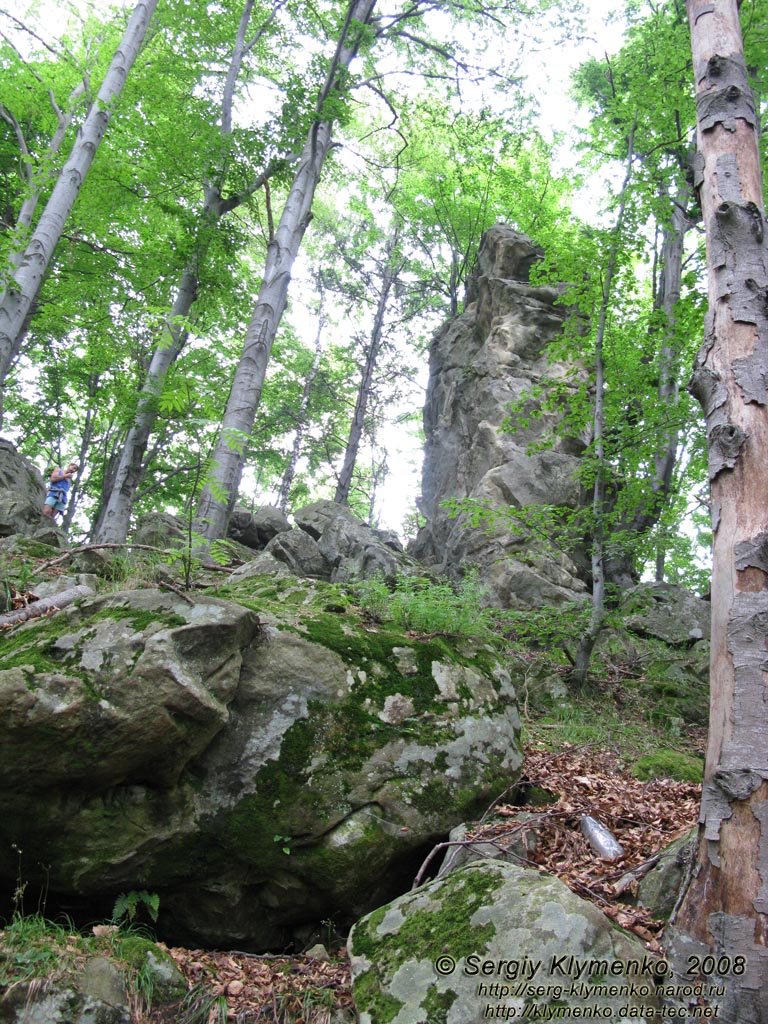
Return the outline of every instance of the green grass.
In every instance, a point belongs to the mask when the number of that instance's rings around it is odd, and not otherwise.
[[[71,930],[55,923],[46,920],[38,914],[28,916],[16,914],[6,928],[0,931],[0,985],[7,986],[20,982],[28,982],[36,979],[54,980],[75,969],[78,959],[85,949],[79,937],[75,939]]]
[[[544,744],[547,749],[554,751],[561,749],[566,744],[579,747],[590,746],[617,751],[626,762],[638,762],[645,758],[656,756],[660,747],[666,749],[675,763],[676,773],[670,777],[701,781],[701,773],[694,779],[691,775],[691,763],[697,760],[691,756],[691,748],[699,743],[699,735],[689,736],[673,721],[668,724],[658,720],[655,704],[635,694],[631,702],[625,701],[623,693],[608,692],[581,696],[570,696],[567,703],[533,711],[523,716],[523,741],[525,745]],[[680,775],[683,759],[687,766],[688,775]]]
[[[80,933],[69,923],[52,922],[39,914],[23,914],[17,912],[0,932],[0,987],[33,983],[55,983],[79,974],[88,960],[94,957],[104,957],[114,962],[124,978],[129,1000],[136,1006],[150,1006],[156,993],[156,978],[147,959],[149,951],[158,961],[169,958],[153,941],[140,931],[107,926],[98,935]],[[163,998],[178,998],[179,993],[168,991],[161,993]]]
[[[703,775],[704,763],[702,758],[693,756],[683,751],[668,749],[660,749],[640,757],[632,766],[632,772],[638,779],[647,780],[658,778],[670,778],[686,782],[701,783]]]
[[[349,586],[350,597],[358,606],[363,616],[374,621],[388,624],[398,629],[424,634],[438,634],[467,637],[480,640],[495,639],[493,612],[483,606],[485,590],[474,576],[468,576],[457,584],[402,574],[398,575],[391,586],[381,575],[357,581]]]

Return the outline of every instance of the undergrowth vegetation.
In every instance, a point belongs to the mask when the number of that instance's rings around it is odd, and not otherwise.
[[[69,920],[62,923],[49,920],[39,913],[26,914],[17,910],[0,934],[0,989],[12,990],[21,987],[22,992],[30,992],[81,976],[88,963],[107,961],[113,965],[125,988],[126,1000],[135,1024],[141,1024],[155,1002],[181,997],[184,986],[180,978],[170,982],[168,972],[158,968],[161,963],[170,959],[142,929],[119,927],[113,924],[95,925],[90,934],[79,931]]]
[[[488,640],[495,637],[495,618],[492,610],[486,606],[486,589],[472,573],[456,584],[418,576],[398,575],[391,586],[380,573],[372,577],[358,580],[349,585],[349,593],[364,617],[376,622],[385,622],[402,630],[425,634],[442,634]]]
[[[630,635],[624,627],[620,609],[609,613],[593,662],[589,685],[578,692],[568,683],[573,653],[589,618],[589,603],[516,611],[486,607],[486,589],[472,573],[457,583],[403,575],[390,582],[380,575],[336,588],[338,593],[355,604],[363,620],[426,636],[438,634],[463,637],[492,645],[515,677],[526,742],[542,743],[554,750],[564,745],[601,747],[622,753],[628,764],[639,763],[638,772],[650,771],[686,781],[700,781],[704,726],[708,715],[707,650],[674,650],[659,641]],[[660,749],[671,755],[665,759],[658,756]]]

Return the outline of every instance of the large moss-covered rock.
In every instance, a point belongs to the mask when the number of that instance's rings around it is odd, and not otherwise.
[[[473,863],[405,895],[368,915],[354,926],[349,941],[355,1001],[360,1024],[477,1024],[488,1019],[548,1019],[547,1010],[565,1020],[576,1019],[566,1011],[600,1009],[603,1016],[645,1018],[643,1008],[658,1007],[654,984],[656,964],[639,941],[616,928],[595,906],[579,899],[557,879],[505,863]]]
[[[141,999],[156,1008],[179,1001],[187,992],[186,980],[167,952],[153,942],[138,935],[121,937],[107,955],[86,948],[90,940],[71,935],[65,956],[55,946],[46,951],[44,938],[38,933],[34,950],[21,950],[5,945],[0,932],[0,959],[4,959],[4,985],[0,994],[0,1023],[5,1024],[129,1024],[136,1019],[136,1007]],[[30,980],[28,970],[34,966],[36,956],[48,966]]]
[[[5,1024],[131,1024],[132,1018],[127,990],[117,965],[103,957],[93,957],[86,960],[78,974],[55,982],[32,982],[11,986],[0,1000],[0,1023]]]
[[[294,933],[330,917],[343,926],[408,886],[428,844],[480,810],[513,780],[520,766],[519,727],[513,682],[484,646],[367,630],[327,584],[266,577],[245,579],[227,589],[228,600],[145,591],[121,593],[89,602],[45,622],[28,625],[9,638],[0,657],[0,795],[6,812],[0,821],[0,872],[10,885],[19,871],[12,844],[24,850],[26,878],[49,886],[49,901],[66,896],[69,905],[142,888],[160,894],[161,926],[174,938],[266,948],[285,945]]]

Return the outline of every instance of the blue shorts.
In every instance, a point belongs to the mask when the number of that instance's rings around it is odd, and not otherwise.
[[[63,512],[66,507],[67,501],[67,495],[59,489],[50,489],[45,500],[45,504],[51,507],[58,512]]]

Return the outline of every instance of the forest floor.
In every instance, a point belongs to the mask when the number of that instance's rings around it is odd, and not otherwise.
[[[536,806],[500,802],[469,837],[501,845],[522,840],[531,868],[556,875],[576,894],[591,901],[620,926],[636,934],[651,952],[662,953],[659,936],[663,923],[632,902],[639,878],[662,849],[691,830],[697,822],[700,785],[666,779],[637,780],[627,769],[618,751],[565,744],[555,752],[529,736],[524,773],[514,790],[537,794]],[[222,1024],[226,1021],[253,1024],[329,1024],[354,1019],[348,964],[344,947],[334,950],[329,961],[303,956],[259,956],[235,951],[223,952],[169,948],[169,952],[185,975],[193,991],[200,993],[200,1024]],[[579,828],[582,815],[591,815],[609,829],[624,849],[624,855],[611,862],[596,857]],[[175,1024],[180,1018],[171,1007],[150,1017],[147,1024]],[[688,741],[699,748],[701,736],[690,736]]]

